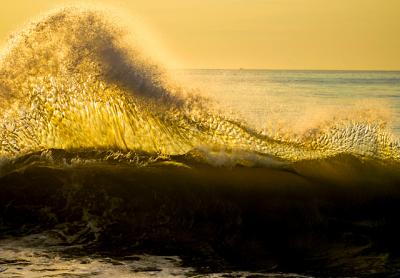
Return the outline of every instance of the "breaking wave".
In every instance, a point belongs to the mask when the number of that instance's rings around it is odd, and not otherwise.
[[[327,121],[322,125],[311,126],[303,133],[262,131],[217,110],[210,101],[173,82],[162,68],[149,60],[152,54],[143,51],[137,38],[112,22],[104,12],[78,8],[64,8],[32,23],[11,39],[0,60],[0,239],[5,235],[23,235],[46,231],[50,244],[55,240],[68,252],[70,245],[87,248],[100,247],[112,252],[120,245],[120,254],[134,250],[155,253],[185,254],[190,263],[196,264],[191,257],[200,257],[200,268],[209,264],[219,269],[235,266],[255,267],[276,271],[294,271],[326,275],[326,269],[341,275],[375,272],[397,272],[400,266],[398,232],[400,142],[391,132],[384,121],[358,117]],[[5,260],[0,264],[13,265]]]
[[[400,159],[400,143],[381,123],[364,121],[340,121],[331,123],[323,128],[314,128],[305,136],[284,136],[262,133],[239,121],[208,108],[207,101],[170,82],[159,66],[150,62],[149,56],[133,43],[127,43],[128,32],[109,21],[103,12],[74,8],[67,8],[47,16],[43,19],[34,23],[13,38],[1,61],[0,70],[0,123],[2,127],[0,134],[1,142],[0,153],[3,158],[11,159],[30,153],[52,149],[73,150],[103,150],[129,152],[142,152],[164,156],[182,155],[195,151],[205,155],[210,163],[219,165],[224,161],[235,164],[235,159],[250,158],[290,162],[328,158],[343,154],[369,159],[396,162]]]

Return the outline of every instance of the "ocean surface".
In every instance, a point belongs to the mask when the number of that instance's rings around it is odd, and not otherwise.
[[[177,70],[173,73],[192,86],[201,89],[202,94],[212,99],[225,109],[229,109],[235,114],[239,113],[245,120],[256,125],[260,128],[265,128],[271,120],[282,120],[289,119],[290,128],[294,129],[304,126],[311,127],[319,117],[332,118],[340,113],[350,113],[360,112],[364,109],[372,111],[370,113],[386,117],[385,121],[394,134],[400,135],[400,71],[339,71],[297,70],[281,70],[233,69],[229,70],[217,69],[194,69],[192,70]]]
[[[397,277],[400,273],[400,140],[400,72],[343,71],[229,70],[167,70],[151,60],[152,54],[147,52],[104,12],[77,8],[65,8],[32,22],[13,37],[0,54],[0,277],[367,277]]]

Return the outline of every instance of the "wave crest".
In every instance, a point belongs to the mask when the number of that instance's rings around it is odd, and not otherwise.
[[[361,157],[393,161],[400,160],[400,143],[383,127],[376,123],[357,121],[338,122],[329,127],[311,133],[305,137],[290,137],[262,133],[241,122],[211,111],[204,102],[195,97],[185,96],[183,89],[172,85],[157,65],[152,64],[144,53],[137,46],[125,43],[126,31],[112,23],[103,12],[74,8],[68,8],[54,13],[35,23],[15,37],[12,45],[0,62],[0,123],[2,127],[0,137],[2,141],[0,152],[3,157],[13,157],[49,149],[101,149],[146,152],[169,156],[184,154],[197,149],[206,150],[211,154],[216,152],[254,154],[259,160],[259,156],[272,157],[277,161],[296,161],[325,158],[344,153]],[[220,156],[211,156],[214,164],[219,164]],[[228,160],[237,156],[229,156]]]

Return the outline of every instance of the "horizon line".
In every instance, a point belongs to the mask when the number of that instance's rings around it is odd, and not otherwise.
[[[398,69],[297,69],[291,68],[293,69],[277,68],[247,68],[243,67],[231,68],[203,68],[197,67],[177,68],[171,67],[168,69],[175,70],[234,70],[255,71],[259,70],[272,71],[316,71],[347,72],[400,72],[400,68]]]

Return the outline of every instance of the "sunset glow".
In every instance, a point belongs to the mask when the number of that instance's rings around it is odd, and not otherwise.
[[[170,63],[170,67],[199,68],[256,68],[279,69],[323,69],[396,70],[400,69],[400,38],[399,34],[400,18],[400,2],[396,0],[340,0],[336,1],[306,0],[253,0],[249,1],[239,0],[175,0],[167,1],[129,0],[108,1],[104,0],[99,2],[113,5],[130,15],[139,17],[158,39],[167,53],[171,54],[177,61]],[[75,2],[66,1],[42,0],[35,1],[15,0],[2,7],[0,14],[2,21],[0,28],[0,38],[4,42],[8,34],[33,17],[54,7]]]

